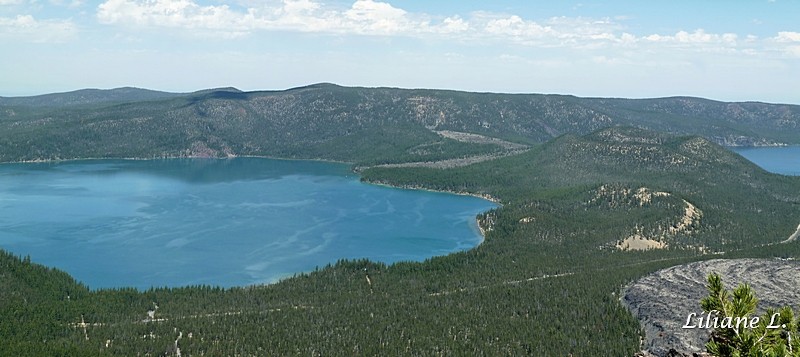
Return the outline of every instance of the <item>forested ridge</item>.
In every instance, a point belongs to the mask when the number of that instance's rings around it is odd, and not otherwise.
[[[340,160],[363,165],[447,159],[498,151],[497,146],[465,143],[436,135],[433,131],[442,130],[474,133],[524,144],[543,143],[564,134],[584,135],[606,127],[631,126],[680,135],[700,135],[714,142],[729,145],[767,145],[800,144],[800,106],[751,102],[729,103],[686,97],[647,99],[580,98],[562,95],[475,93],[440,90],[342,87],[330,84],[317,84],[283,91],[242,92],[231,88],[214,89],[184,94],[168,93],[126,88],[105,91],[88,90],[32,97],[0,98],[0,162],[84,158],[222,157],[248,155],[294,158]]]
[[[270,285],[227,289],[203,286],[175,288],[91,290],[63,273],[2,252],[0,258],[0,355],[178,355],[290,355],[632,355],[641,348],[642,331],[637,321],[619,302],[620,289],[627,283],[656,270],[688,262],[719,257],[799,257],[800,242],[785,242],[800,222],[800,178],[770,174],[703,136],[678,136],[631,127],[613,127],[562,133],[547,142],[523,131],[493,132],[490,126],[473,132],[533,146],[523,153],[451,169],[371,167],[361,172],[364,181],[394,185],[490,195],[503,205],[478,217],[487,239],[472,250],[434,258],[422,263],[398,263],[390,266],[367,261],[344,261]],[[327,151],[302,154],[361,163],[418,160],[404,147],[422,145],[429,138],[443,149],[428,156],[450,157],[500,149],[496,145],[449,142],[419,123],[385,121],[366,125],[370,134],[354,141],[367,153],[345,151],[339,143],[354,144],[334,129],[319,127],[319,133],[334,138],[320,143]],[[101,151],[80,151],[81,146],[97,142],[97,150],[109,149],[114,136],[99,135],[79,122],[113,126],[113,120],[92,104],[61,107],[59,114],[39,125],[32,118],[21,132],[66,140],[50,149],[79,156],[103,156]],[[126,150],[161,150],[158,137],[176,132],[159,131],[148,115],[172,115],[175,103],[183,103],[183,110],[198,111],[197,102],[241,100],[257,95],[233,91],[211,92],[154,101],[150,105],[114,104],[112,111],[147,110],[139,117],[142,130],[155,130],[151,136],[131,132],[131,140],[116,144]],[[226,124],[203,130],[199,120],[173,117],[170,125],[198,133],[205,130],[221,138],[240,127],[248,115],[226,117]],[[633,236],[663,244],[663,248],[639,251],[619,249],[620,240]],[[317,124],[311,116],[285,120],[287,138]],[[23,148],[20,140],[4,135],[0,149],[5,159],[25,159],[7,148]],[[251,141],[263,147],[284,145],[255,130]],[[65,131],[88,135],[72,144],[49,125],[62,125]],[[321,95],[342,87],[317,86],[301,89]],[[270,155],[294,157],[296,148],[285,147]],[[77,113],[95,112],[96,118],[81,118]],[[514,96],[485,94],[486,98],[518,98]],[[338,117],[342,122],[353,113],[343,110]],[[137,138],[152,140],[152,146],[142,145]],[[369,124],[372,118],[364,114],[358,118]],[[354,104],[363,93],[353,90]],[[407,118],[408,112],[397,112],[396,118]],[[469,132],[471,127],[446,127]],[[18,122],[4,117],[2,125]],[[220,121],[216,113],[204,117]],[[313,110],[313,104],[295,109]],[[305,149],[314,147],[301,139]],[[175,134],[176,142],[187,139]],[[453,96],[468,94],[441,92]]]

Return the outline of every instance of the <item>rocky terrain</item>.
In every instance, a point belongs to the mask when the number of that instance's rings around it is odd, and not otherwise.
[[[658,356],[674,355],[675,351],[685,356],[704,351],[711,330],[699,329],[681,329],[690,313],[701,313],[700,300],[708,294],[705,287],[708,274],[715,272],[721,275],[726,288],[730,289],[742,283],[747,283],[754,289],[759,300],[758,313],[762,314],[767,308],[778,308],[791,305],[796,311],[800,304],[800,261],[775,259],[739,259],[729,260],[718,259],[673,267],[655,272],[640,279],[624,288],[621,301],[639,320],[645,331],[646,339],[642,345],[645,352]]]

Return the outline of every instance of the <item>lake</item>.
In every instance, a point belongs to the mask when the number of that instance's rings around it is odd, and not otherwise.
[[[30,255],[32,261],[64,270],[92,288],[124,287],[179,286],[203,284],[230,287],[272,282],[344,259],[368,258],[379,262],[418,261],[476,247],[482,240],[475,221],[476,214],[497,207],[494,203],[475,197],[424,191],[399,189],[365,184],[343,164],[254,158],[237,158],[228,160],[182,159],[142,161],[114,160],[88,160],[50,163],[1,164],[0,170],[0,248],[19,255]]]
[[[787,147],[768,147],[746,148],[731,148],[733,151],[738,153],[747,159],[768,171],[786,175],[800,175],[800,146],[789,146]]]

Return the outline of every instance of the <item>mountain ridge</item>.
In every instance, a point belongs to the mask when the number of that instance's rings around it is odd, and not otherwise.
[[[87,88],[64,92],[51,93],[29,96],[0,96],[0,105],[6,106],[35,106],[52,107],[71,106],[93,104],[115,102],[122,102],[142,100],[155,100],[186,95],[185,93],[175,93],[146,89],[135,87],[118,87],[120,88],[107,89]]]
[[[296,86],[283,89],[267,89],[241,90],[234,86],[213,87],[184,92],[177,92],[133,86],[127,86],[108,88],[101,88],[89,87],[57,92],[52,92],[28,95],[16,95],[0,96],[0,100],[27,99],[48,96],[69,95],[84,92],[132,92],[136,91],[158,93],[181,96],[221,90],[248,93],[263,93],[286,92],[305,89],[343,88],[370,90],[431,91],[474,94],[517,95],[524,95],[550,96],[592,100],[630,100],[637,101],[677,99],[700,100],[717,103],[736,104],[745,104],[749,103],[756,104],[779,105],[798,106],[798,104],[757,100],[732,101],[688,95],[676,95],[649,97],[595,96],[584,96],[572,94],[535,92],[506,92],[484,91],[419,87],[372,86],[344,85],[331,82],[318,82],[312,84]]]
[[[243,155],[327,159],[366,164],[387,164],[437,159],[456,159],[467,155],[492,153],[495,149],[450,141],[435,134],[438,130],[478,135],[526,145],[543,143],[564,134],[584,135],[606,127],[628,126],[680,135],[699,135],[726,146],[772,146],[800,144],[800,106],[751,102],[728,103],[690,97],[674,97],[654,99],[585,98],[556,94],[514,94],[478,93],[450,90],[347,87],[329,83],[319,83],[280,91],[243,91],[233,88],[218,88],[180,94],[129,88],[79,91],[41,96],[0,99],[0,162],[63,159],[86,157],[137,157],[141,158],[202,156],[223,157]],[[422,156],[413,154],[420,147],[433,147]],[[364,147],[374,147],[377,154],[365,152]],[[391,140],[374,140],[378,135]]]

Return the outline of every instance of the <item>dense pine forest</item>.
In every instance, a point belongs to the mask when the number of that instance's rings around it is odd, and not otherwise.
[[[629,356],[639,351],[643,333],[637,320],[618,302],[622,286],[660,268],[711,258],[762,257],[798,258],[800,242],[785,242],[800,222],[800,178],[770,174],[719,145],[708,124],[675,124],[688,107],[663,107],[683,101],[707,104],[706,110],[692,106],[695,117],[724,118],[723,104],[684,98],[638,101],[487,95],[444,92],[381,90],[371,94],[389,101],[425,94],[434,98],[418,122],[375,118],[408,118],[409,113],[388,105],[358,111],[368,90],[354,90],[340,99],[341,87],[318,86],[303,89],[321,97],[294,108],[320,108],[344,125],[327,128],[301,110],[284,117],[257,114],[246,104],[228,111],[212,103],[276,99],[233,91],[202,93],[187,97],[148,99],[148,105],[96,100],[57,108],[1,102],[7,114],[0,123],[21,136],[0,135],[0,154],[5,161],[80,157],[177,156],[199,142],[212,154],[251,152],[290,157],[305,156],[349,161],[362,166],[361,177],[366,182],[485,195],[496,198],[502,206],[477,217],[487,239],[475,249],[414,263],[383,264],[367,261],[344,261],[270,285],[225,289],[206,286],[175,288],[93,290],[60,271],[32,263],[29,258],[0,253],[0,354],[7,355],[196,355],[526,355]],[[423,161],[503,152],[498,145],[457,141],[437,135],[432,129],[459,129],[529,145],[530,150],[465,166],[451,168],[370,166],[381,163]],[[789,134],[775,134],[769,125],[752,125],[740,116],[723,130],[747,132],[747,141],[786,142]],[[578,129],[546,123],[522,104],[559,102],[566,116]],[[251,138],[230,141],[253,118],[281,119],[273,130],[286,126],[277,138],[254,130]],[[474,123],[470,117],[509,100],[504,122]],[[610,102],[623,103],[606,113],[612,125],[599,124],[585,116]],[[624,249],[622,244],[630,237],[653,244],[654,250]],[[662,131],[613,125],[627,118]],[[662,108],[634,116],[632,106]],[[785,106],[788,115],[797,123],[797,107]],[[308,133],[291,147],[292,134]],[[194,116],[161,118],[191,110]],[[760,110],[770,106],[755,103],[741,106]],[[134,120],[143,133],[126,131]],[[113,141],[122,134],[130,135],[130,141]],[[436,124],[438,117],[461,119]],[[368,116],[378,109],[386,111],[385,116]],[[447,97],[455,104],[439,108]],[[437,150],[409,150],[422,145]],[[339,100],[350,104],[332,107]]]

